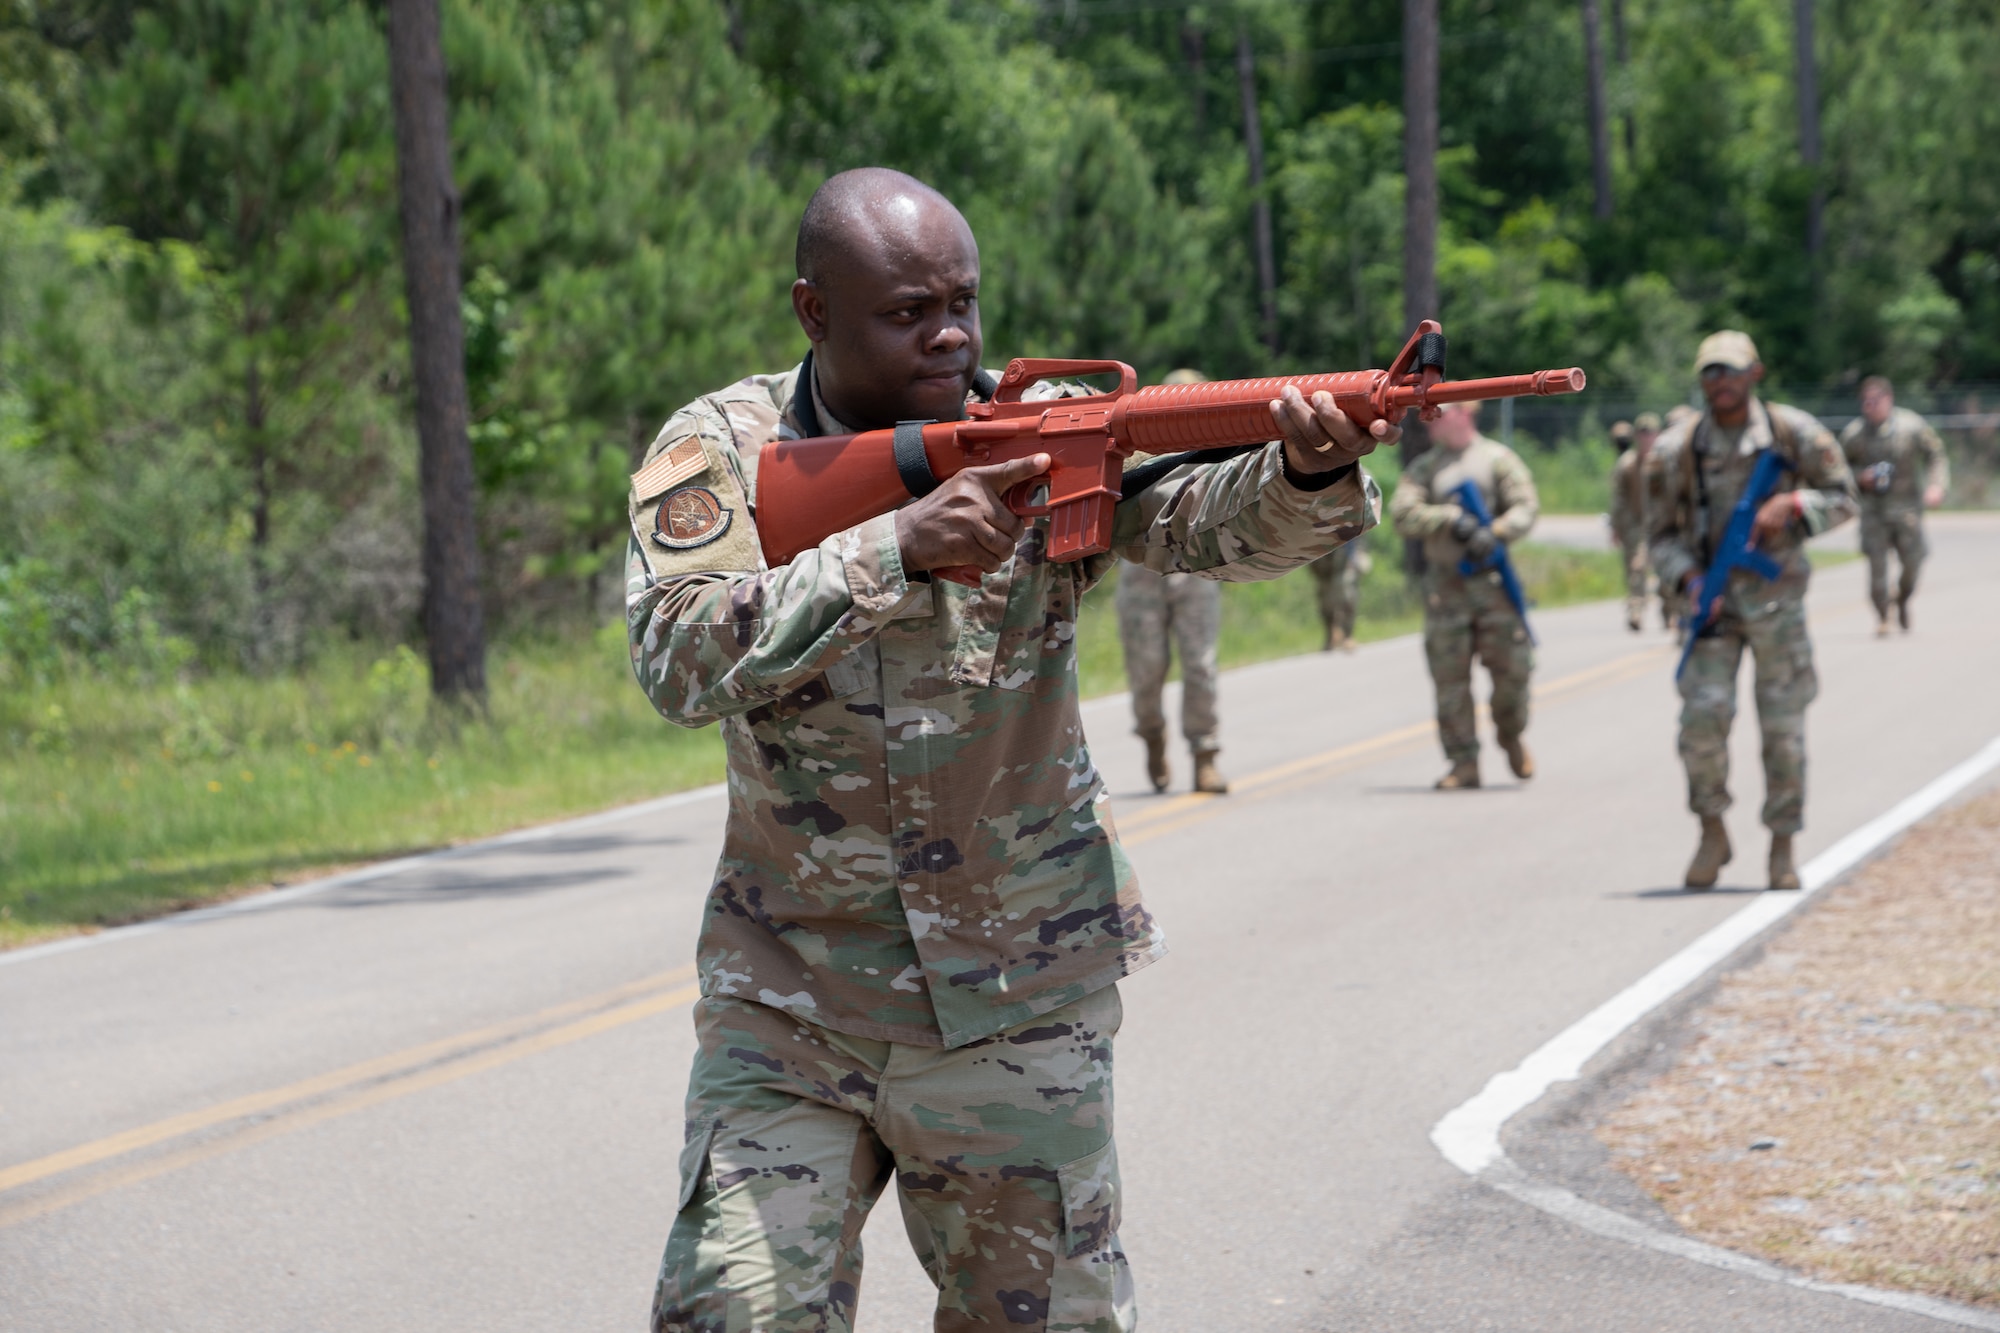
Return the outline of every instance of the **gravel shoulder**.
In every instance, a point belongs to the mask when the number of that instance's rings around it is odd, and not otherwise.
[[[1570,1138],[1571,1173],[1583,1169],[1615,1206],[1676,1224],[1690,1235],[1827,1279],[1914,1291],[1969,1303],[2000,1306],[2000,792],[1990,791],[1931,820],[1842,885],[1767,945],[1758,961],[1725,977],[1675,1025],[1680,1032],[1633,1061],[1595,1103],[1595,1152]]]

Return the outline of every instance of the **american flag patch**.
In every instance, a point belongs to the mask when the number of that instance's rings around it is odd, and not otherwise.
[[[705,471],[708,465],[706,455],[698,436],[690,435],[657,455],[631,477],[632,492],[635,502],[642,503]]]

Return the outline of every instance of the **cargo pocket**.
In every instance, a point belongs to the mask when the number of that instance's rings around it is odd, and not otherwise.
[[[1105,1247],[1114,1237],[1120,1221],[1120,1192],[1115,1143],[1109,1140],[1100,1150],[1058,1168],[1058,1179],[1062,1195],[1064,1256],[1073,1260]]]
[[[691,1128],[679,1160],[680,1186],[676,1212],[685,1210],[695,1194],[707,1167],[709,1152],[717,1127],[717,1121],[711,1120]]]
[[[1046,1329],[1079,1333],[1123,1333],[1136,1325],[1134,1293],[1129,1264],[1116,1239],[1120,1208],[1120,1194],[1115,1147],[1109,1141],[1099,1151],[1057,1169],[1062,1198],[1063,1228],[1062,1252],[1052,1271]]]

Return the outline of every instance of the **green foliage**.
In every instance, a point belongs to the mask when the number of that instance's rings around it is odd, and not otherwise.
[[[1400,9],[1395,0],[1243,0],[1205,5],[938,0],[454,0],[445,8],[455,162],[462,203],[468,365],[489,613],[504,635],[594,621],[617,602],[625,474],[672,408],[743,373],[786,366],[803,348],[786,303],[792,231],[804,198],[829,170],[885,162],[932,181],[961,203],[981,239],[988,360],[1023,354],[1119,355],[1150,376],[1182,364],[1219,376],[1382,363],[1402,341]],[[416,634],[418,521],[381,6],[369,0],[0,0],[0,678],[50,681],[83,661],[107,670],[280,671],[356,642],[389,645]],[[1574,0],[1443,0],[1440,281],[1455,374],[1581,363],[1596,391],[1568,417],[1537,417],[1534,462],[1553,508],[1601,504],[1607,418],[1685,398],[1688,350],[1708,326],[1749,327],[1785,391],[1838,390],[1871,370],[1937,384],[2000,377],[2000,30],[1975,0],[1911,7],[1847,0],[1821,13],[1825,160],[1816,180],[1799,162],[1788,0],[1629,0],[1630,62],[1610,61],[1616,213],[1593,219],[1580,26]],[[1236,43],[1250,40],[1279,261],[1280,356],[1261,346]],[[1815,268],[1800,244],[1813,186],[1825,190],[1827,249]]]

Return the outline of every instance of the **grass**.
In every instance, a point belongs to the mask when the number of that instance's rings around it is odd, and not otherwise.
[[[685,732],[659,721],[624,667],[622,629],[615,625],[582,642],[521,645],[493,655],[490,720],[447,725],[429,713],[424,664],[406,648],[384,657],[335,655],[296,675],[267,679],[223,677],[150,685],[89,674],[36,690],[11,692],[0,703],[0,731],[10,756],[0,765],[0,946],[151,915],[327,867],[407,853],[718,780],[723,756],[716,731]]]
[[[86,671],[46,686],[8,690],[0,702],[0,947],[154,915],[338,866],[414,852],[716,781],[723,770],[717,731],[686,732],[660,721],[629,678],[621,624],[588,637],[505,646],[491,655],[490,718],[452,724],[429,711],[424,664],[411,650],[335,653],[294,675],[275,678],[225,676],[151,682]],[[1311,576],[1302,570],[1270,583],[1225,585],[1220,659],[1231,666],[1318,649],[1321,637]],[[1516,556],[1532,597],[1545,605],[1615,596],[1623,591],[1615,554],[1526,546]],[[1421,609],[1399,573],[1400,544],[1378,529],[1373,570],[1364,580],[1358,638],[1377,639],[1417,629]],[[1109,582],[1087,598],[1080,632],[1080,680],[1087,696],[1126,687]]]

